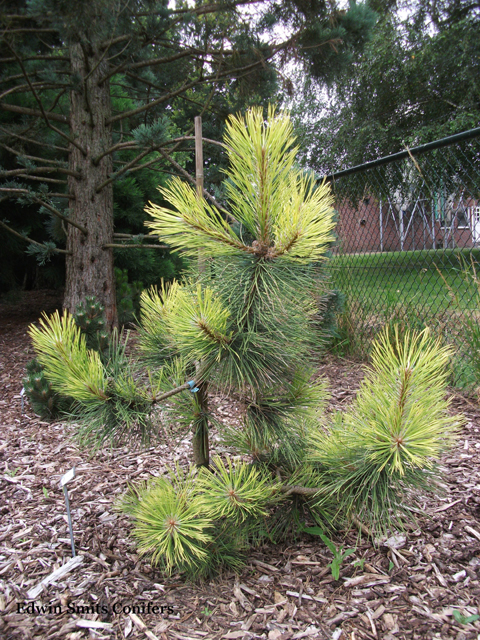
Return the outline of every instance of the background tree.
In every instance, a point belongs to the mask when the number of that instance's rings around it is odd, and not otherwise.
[[[308,148],[303,161],[323,174],[358,164],[414,146],[476,127],[480,120],[480,44],[479,40],[480,8],[477,3],[461,0],[437,2],[418,0],[413,3],[398,2],[390,11],[385,11],[375,27],[372,38],[357,59],[333,85],[330,94],[316,92],[320,98],[315,105],[309,96],[301,102],[298,111],[298,127],[303,145]],[[310,94],[314,90],[311,80],[306,86]]]
[[[0,81],[1,144],[3,160],[1,196],[20,198],[20,203],[36,207],[37,215],[55,215],[65,227],[67,237],[65,250],[50,241],[32,245],[44,260],[54,253],[63,252],[66,256],[65,307],[71,310],[87,295],[94,295],[105,307],[109,325],[116,323],[113,250],[119,239],[114,234],[114,182],[124,180],[124,193],[133,189],[129,177],[146,168],[182,171],[182,162],[175,159],[192,130],[185,123],[190,113],[211,113],[212,127],[220,127],[228,114],[249,99],[257,101],[270,92],[276,77],[275,62],[307,54],[309,67],[318,74],[323,62],[330,64],[333,53],[359,43],[356,25],[348,21],[349,12],[340,11],[335,3],[322,0],[306,5],[301,2],[261,2],[197,3],[192,7],[180,3],[173,9],[164,1],[83,0],[74,4],[58,0],[21,0],[7,4],[3,15],[0,51],[2,70]],[[325,37],[324,24],[345,23],[341,36]],[[274,36],[273,27],[287,23],[290,32],[282,39]],[[19,233],[28,235],[28,229],[19,224]],[[4,219],[2,229],[13,228]]]

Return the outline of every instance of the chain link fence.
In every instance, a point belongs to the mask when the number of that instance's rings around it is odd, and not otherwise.
[[[402,327],[422,328],[428,325],[448,340],[462,347],[462,329],[465,320],[476,316],[480,293],[475,276],[476,267],[480,262],[480,128],[478,128],[327,176],[335,195],[335,206],[338,218],[337,237],[328,268],[333,285],[345,298],[344,310],[340,317],[338,342],[345,350],[365,357],[372,338],[384,324],[398,324]]]

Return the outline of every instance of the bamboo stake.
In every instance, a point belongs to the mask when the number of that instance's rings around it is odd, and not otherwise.
[[[199,200],[203,200],[203,187],[204,183],[203,162],[203,152],[202,129],[202,116],[196,116],[194,120],[195,130],[195,156],[196,178],[196,186],[197,196]],[[198,265],[199,273],[203,274],[205,270],[205,265],[204,260],[201,254],[201,250],[199,250]]]
[[[198,384],[198,393],[194,401],[197,403],[198,421],[196,420],[195,430],[192,443],[193,447],[194,461],[198,466],[209,466],[208,408],[208,384],[205,380]],[[195,150],[196,184],[197,197],[200,202],[203,198],[204,178],[203,165],[202,116],[196,116],[194,121],[195,129]],[[198,269],[200,278],[205,272],[205,260],[199,249],[198,260]],[[200,363],[196,363],[197,375],[200,368]]]

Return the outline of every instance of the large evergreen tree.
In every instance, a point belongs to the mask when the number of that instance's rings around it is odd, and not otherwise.
[[[364,51],[342,76],[337,78],[329,95],[318,93],[319,99],[316,103],[311,100],[313,89],[310,82],[307,86],[307,96],[299,105],[298,130],[306,148],[306,163],[322,173],[329,173],[421,144],[477,127],[480,120],[480,47],[479,32],[480,9],[478,3],[461,0],[417,0],[413,3],[400,0],[384,11]]]
[[[219,123],[249,95],[258,100],[263,86],[276,77],[273,65],[281,58],[305,55],[309,66],[319,77],[332,67],[335,56],[363,43],[369,26],[351,19],[350,12],[340,11],[335,3],[323,0],[307,3],[288,0],[277,2],[177,3],[174,9],[169,2],[154,0],[81,0],[74,4],[63,0],[16,0],[6,3],[1,17],[0,138],[2,162],[0,197],[20,199],[40,215],[54,215],[67,230],[66,249],[60,249],[51,242],[32,244],[44,261],[51,253],[66,253],[66,285],[64,306],[72,311],[86,295],[93,295],[104,304],[109,325],[115,324],[116,314],[113,269],[114,221],[114,182],[144,168],[157,169],[168,160],[170,171],[182,171],[182,162],[175,158],[192,131],[185,130],[185,112],[212,112]],[[16,228],[4,218],[1,227],[28,237],[30,229],[20,224]],[[275,36],[277,24],[286,26],[284,40]]]

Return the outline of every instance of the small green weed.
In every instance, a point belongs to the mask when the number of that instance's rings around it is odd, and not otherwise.
[[[43,486],[42,488],[43,494],[45,499],[48,499],[49,495],[49,493],[47,488]]]
[[[332,553],[334,557],[332,561],[328,566],[331,570],[332,577],[336,580],[338,580],[340,575],[340,568],[344,560],[349,556],[355,553],[355,549],[348,549],[344,550],[343,546],[337,548],[333,542],[325,535],[320,527],[314,526],[316,527],[310,527],[304,528],[304,532],[314,535],[318,535],[326,545]]]
[[[353,562],[353,566],[362,570],[364,569],[365,559],[364,557]]]
[[[459,610],[455,609],[452,611],[452,615],[457,623],[464,625],[472,623],[476,621],[480,618],[480,616],[476,614],[475,615],[465,616],[459,611]]]
[[[210,617],[212,615],[213,611],[207,606],[206,605],[202,612],[206,617]]]

